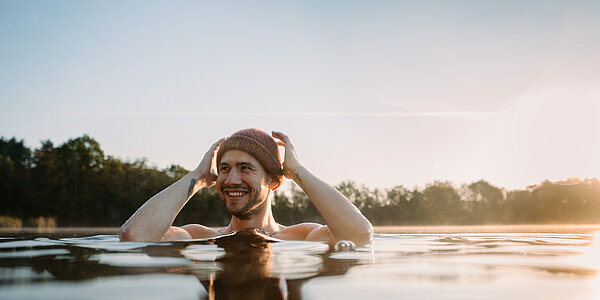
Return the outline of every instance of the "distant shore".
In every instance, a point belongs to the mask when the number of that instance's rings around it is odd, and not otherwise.
[[[423,234],[446,233],[498,233],[502,232],[513,233],[524,233],[528,232],[535,233],[590,233],[600,231],[600,224],[525,224],[521,225],[464,225],[422,226],[375,226],[375,234]],[[74,235],[78,236],[89,235],[98,235],[102,234],[113,235],[118,234],[120,228],[116,227],[66,227],[46,228],[24,227],[22,228],[0,228],[0,235],[39,234]]]
[[[524,233],[528,232],[535,233],[587,233],[600,231],[600,224],[530,224],[514,225],[454,225],[432,226],[375,226],[375,234],[391,234],[440,233],[498,233],[502,232],[513,233]]]

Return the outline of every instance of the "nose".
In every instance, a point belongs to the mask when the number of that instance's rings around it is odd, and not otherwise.
[[[228,174],[228,175],[225,181],[225,184],[230,185],[237,185],[241,184],[241,175],[238,170],[237,171],[234,167]]]

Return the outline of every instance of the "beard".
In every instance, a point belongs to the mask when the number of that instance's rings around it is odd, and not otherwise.
[[[258,193],[252,193],[252,195],[247,203],[241,208],[237,210],[232,209],[226,204],[225,208],[226,212],[238,218],[243,220],[247,220],[251,218],[255,214],[262,210],[267,203],[266,199],[260,199]]]

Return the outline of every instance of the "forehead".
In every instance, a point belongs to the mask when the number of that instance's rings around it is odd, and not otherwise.
[[[263,168],[259,161],[255,158],[249,154],[243,151],[237,150],[229,150],[222,155],[220,163],[221,164],[225,163],[230,165],[234,165],[241,162],[251,163],[261,168]]]

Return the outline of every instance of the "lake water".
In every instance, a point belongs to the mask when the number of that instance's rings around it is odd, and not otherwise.
[[[270,242],[255,234],[247,233],[215,240],[169,243],[119,242],[117,235],[99,235],[83,236],[65,233],[43,234],[3,234],[0,238],[0,299],[380,299],[600,299],[600,231],[596,228],[520,229],[499,227],[487,233],[478,228],[422,229],[388,228],[379,232],[398,232],[376,234],[372,245],[348,251],[334,251],[328,244],[296,241]]]

